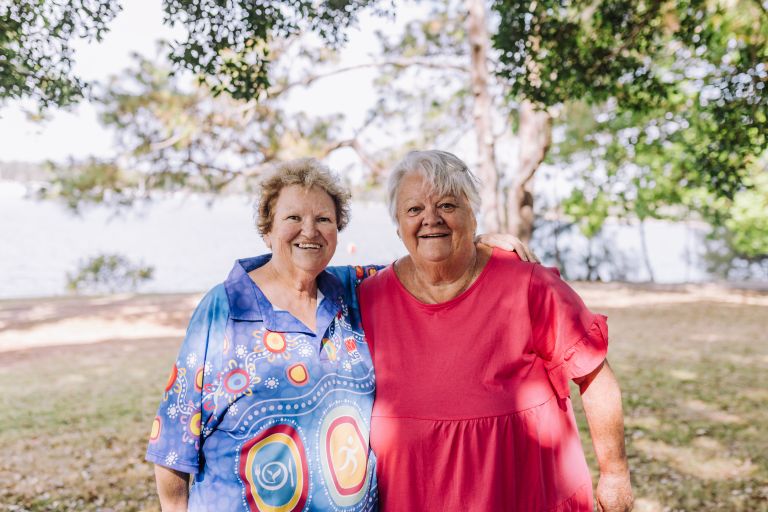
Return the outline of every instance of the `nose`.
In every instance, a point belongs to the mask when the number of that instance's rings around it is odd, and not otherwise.
[[[302,233],[305,237],[310,238],[314,238],[318,232],[316,219],[312,218],[305,218],[302,223]]]
[[[422,219],[422,225],[435,225],[442,224],[443,220],[438,209],[432,206],[427,206],[424,211],[424,215]]]

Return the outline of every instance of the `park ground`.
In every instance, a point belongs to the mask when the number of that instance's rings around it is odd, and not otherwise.
[[[0,301],[0,492],[0,511],[158,511],[150,465],[143,461],[146,440],[160,395],[192,309],[200,295],[132,295],[90,298],[65,298]],[[638,512],[675,511],[768,511],[768,293],[709,285],[668,287],[584,283],[574,285],[591,308],[608,315],[611,341],[609,359],[622,385],[628,450]],[[590,466],[596,468],[578,399],[574,399]]]

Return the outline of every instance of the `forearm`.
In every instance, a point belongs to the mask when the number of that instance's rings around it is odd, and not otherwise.
[[[625,447],[622,405],[620,388],[614,374],[606,360],[602,366],[579,383],[582,393],[582,401],[601,474],[618,474],[629,473]]]
[[[188,504],[189,474],[161,466],[155,464],[155,475],[157,488],[162,512],[186,512]]]

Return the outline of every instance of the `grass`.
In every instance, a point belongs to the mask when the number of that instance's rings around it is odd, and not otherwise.
[[[765,331],[766,305],[741,305],[710,300],[681,303],[653,301],[617,307],[608,292],[597,304],[588,299],[593,308],[610,316],[611,344],[609,358],[623,388],[627,442],[638,512],[667,511],[768,511],[768,342]],[[0,480],[0,511],[158,511],[151,465],[142,460],[149,428],[179,341],[176,337],[46,348],[0,354]],[[578,399],[574,399],[590,467],[597,468]]]
[[[98,344],[37,350],[0,367],[0,406],[4,412],[0,419],[0,444],[4,457],[0,458],[0,510],[17,511],[158,511],[151,466],[142,460],[147,436],[169,367],[174,360],[178,339]]]
[[[628,450],[638,511],[768,511],[768,345],[764,331],[767,308],[763,306],[737,305],[712,302],[697,302],[686,304],[667,304],[620,309],[600,308],[609,315],[612,334],[609,359],[622,385]],[[582,436],[591,467],[596,468],[583,415],[578,415]]]

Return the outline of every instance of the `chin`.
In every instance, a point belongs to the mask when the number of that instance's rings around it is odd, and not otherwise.
[[[325,269],[329,263],[331,258],[329,257],[325,257],[321,258],[313,259],[309,260],[305,260],[299,264],[307,269],[307,270],[312,269],[317,269],[319,272]]]
[[[433,263],[437,263],[442,262],[448,260],[451,256],[451,252],[442,252],[438,253],[416,253],[415,259],[429,262]]]

